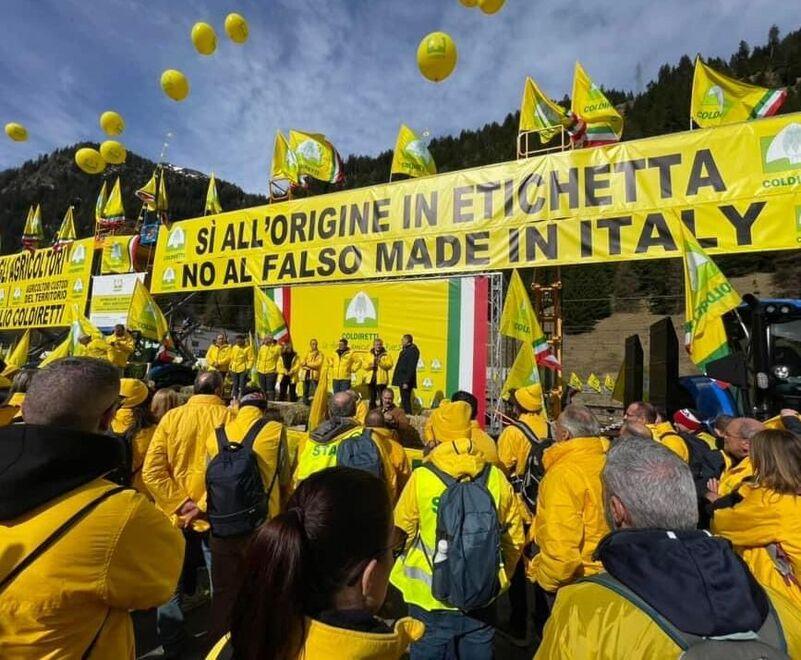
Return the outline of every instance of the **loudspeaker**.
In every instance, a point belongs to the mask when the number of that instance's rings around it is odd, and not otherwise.
[[[632,335],[626,339],[625,344],[624,378],[625,378],[624,399],[624,404],[626,407],[632,402],[642,400],[643,394],[643,362],[644,356],[642,346],[638,335]]]
[[[678,382],[679,370],[679,364],[678,341],[672,321],[668,316],[650,326],[649,373],[649,402],[662,411],[667,413],[668,419],[680,407]]]

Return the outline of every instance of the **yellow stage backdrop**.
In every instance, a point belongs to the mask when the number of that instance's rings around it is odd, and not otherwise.
[[[417,374],[418,386],[416,393],[425,407],[430,407],[433,401],[447,397],[457,390],[484,391],[486,383],[487,343],[487,279],[482,276],[395,282],[289,287],[268,291],[284,313],[295,349],[302,358],[308,349],[310,339],[317,339],[321,351],[327,356],[332,355],[341,336],[347,338],[352,349],[367,360],[375,338],[381,338],[393,359],[397,360],[402,334],[411,333],[420,352]],[[366,383],[368,372],[360,369],[352,379],[356,387]]]
[[[88,294],[94,250],[94,237],[77,241],[59,252],[50,248],[0,257],[0,330],[69,326],[71,322],[69,310],[72,304],[77,304],[80,310],[85,309]]]
[[[248,285],[256,278],[261,284],[276,285],[483,271],[494,269],[674,257],[680,254],[679,222],[690,227],[710,254],[798,248],[801,240],[801,112],[761,120],[616,144],[608,147],[565,152],[508,163],[235,211],[181,222],[160,229],[152,283],[154,294]]]

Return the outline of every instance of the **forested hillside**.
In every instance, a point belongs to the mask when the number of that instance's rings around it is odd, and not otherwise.
[[[681,265],[677,260],[562,268],[567,332],[576,333],[590,330],[598,320],[617,310],[631,311],[645,305],[653,313],[674,313],[682,306]],[[17,252],[27,207],[37,202],[42,205],[46,230],[52,236],[69,204],[75,204],[80,234],[90,235],[94,220],[94,205],[101,179],[82,175],[71,158],[79,145],[73,145],[0,173],[0,226],[3,253]],[[675,64],[665,64],[642,92],[605,90],[625,115],[624,140],[687,130],[693,66],[690,56],[684,56]],[[753,48],[744,42],[728,60],[709,60],[711,67],[764,86],[788,86],[789,94],[781,113],[801,111],[801,29],[782,37],[777,27],[770,30],[766,44]],[[432,140],[430,147],[440,173],[514,159],[519,113],[511,111],[502,121]],[[774,272],[775,289],[792,296],[801,292],[801,272],[796,252],[792,255],[768,253],[720,258],[719,263],[732,277],[757,271]],[[250,294],[246,291],[221,291],[195,298],[190,311],[208,323],[246,326],[249,322]],[[172,167],[167,175],[172,220],[202,215],[207,175]],[[375,156],[350,155],[345,162],[347,177],[344,187],[355,188],[387,181],[392,153],[387,150]],[[150,177],[155,164],[132,153],[125,164],[107,170],[108,178],[122,174],[125,206],[128,218],[135,218],[141,207],[133,192]],[[228,210],[264,203],[265,197],[247,194],[233,184],[217,181],[222,207]],[[318,194],[334,188],[315,182],[306,194]]]

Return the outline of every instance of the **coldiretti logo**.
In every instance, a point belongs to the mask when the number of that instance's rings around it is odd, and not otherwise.
[[[168,252],[183,250],[186,240],[184,231],[181,227],[177,226],[170,231],[166,246]]]
[[[775,135],[760,138],[760,144],[763,172],[767,174],[780,173],[796,170],[801,170],[801,124],[791,122]],[[767,178],[763,180],[763,187],[771,188],[797,185],[801,183],[801,175],[796,174]]]
[[[719,119],[725,116],[731,108],[731,104],[726,99],[725,94],[721,87],[717,85],[711,85],[705,93],[701,101],[700,108],[696,114],[699,119]]]
[[[378,299],[371,299],[364,291],[360,291],[349,301],[345,301],[344,327],[378,327]]]
[[[166,267],[162,274],[162,284],[165,289],[174,287],[176,280],[176,274],[174,268],[170,267]]]

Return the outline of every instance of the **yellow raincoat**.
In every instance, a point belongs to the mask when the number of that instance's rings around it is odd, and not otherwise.
[[[470,436],[474,444],[475,450],[481,452],[486,461],[494,465],[500,466],[498,451],[495,441],[479,426],[476,420],[470,420]],[[434,430],[432,424],[432,416],[429,416],[424,423],[423,435],[425,444],[429,444],[435,440]],[[440,408],[452,404],[449,402],[441,402]]]
[[[762,586],[781,593],[801,610],[801,495],[781,494],[769,489],[746,483],[740,486],[739,493],[743,499],[732,507],[715,510],[711,527],[713,532],[728,539],[749,567],[753,575]],[[772,544],[779,544],[789,563],[788,567],[793,577],[783,578],[772,558],[768,547]]]
[[[269,490],[274,478],[275,482],[270,491],[268,506],[268,520],[279,514],[281,509],[280,491],[282,486],[288,486],[291,476],[286,444],[286,435],[284,427],[280,422],[268,422],[256,437],[253,447],[265,491]],[[228,440],[232,442],[242,442],[251,426],[264,416],[260,409],[251,405],[241,407],[235,418],[225,423],[225,430]],[[206,438],[207,461],[210,461],[220,452],[215,431]]]
[[[410,618],[402,618],[395,622],[393,631],[388,634],[363,632],[334,627],[312,619],[307,619],[307,633],[299,660],[329,660],[335,658],[339,660],[398,660],[405,655],[410,644],[423,636],[426,627],[420,622]],[[228,640],[228,635],[218,642],[205,660],[217,660],[225,647]]]
[[[378,365],[375,373],[377,385],[387,385],[389,382],[389,373],[394,365],[394,361],[391,355],[385,351],[378,359]],[[374,356],[372,352],[368,352],[366,356],[362,361],[362,367],[365,373],[364,382],[369,384],[372,381]]]
[[[80,658],[100,630],[99,636],[91,653],[91,658],[135,658],[134,631],[128,610],[149,609],[167,601],[173,593],[180,574],[184,556],[182,535],[139,493],[129,490],[110,496],[47,550],[0,593],[0,658],[33,659]],[[102,479],[95,479],[10,522],[4,521],[0,551],[0,575],[6,575],[19,560],[30,553],[60,525],[88,503],[115,485]]]
[[[669,421],[665,421],[657,424],[647,424],[646,426],[651,430],[654,440],[659,442],[663,445],[670,449],[682,459],[685,463],[689,463],[690,456],[687,444],[675,430]]]
[[[229,370],[233,373],[237,374],[250,371],[253,366],[254,360],[253,351],[252,347],[247,345],[243,347],[236,345],[232,345],[230,353],[230,359]]]
[[[520,475],[524,472],[530,451],[531,445],[524,433],[511,424],[505,428],[499,437],[497,449],[499,459],[509,475]],[[548,425],[547,420],[542,414],[526,412],[521,414],[518,421],[524,424],[534,432],[541,440],[548,437]]]
[[[186,404],[168,411],[158,424],[145,457],[142,473],[145,484],[155,500],[157,506],[169,516],[175,524],[180,526],[179,510],[190,498],[203,511],[206,507],[206,495],[205,476],[207,459],[206,438],[219,426],[229,421],[233,415],[217,395],[193,395]],[[195,519],[192,526],[195,531],[202,532],[209,529],[208,521]]]
[[[142,477],[142,469],[147,451],[156,430],[156,425],[140,429],[131,440],[132,459],[131,463],[132,475],[131,485],[141,493],[152,499]],[[129,428],[134,424],[134,412],[128,408],[119,408],[116,413],[111,425],[112,431],[119,435],[124,435]]]
[[[527,573],[529,580],[536,582],[546,591],[553,592],[583,576],[598,573],[602,568],[601,563],[592,558],[599,541],[610,531],[604,513],[601,474],[605,461],[604,445],[598,437],[573,438],[553,445],[543,453],[544,477],[539,487],[537,511],[530,534],[540,551],[529,563]]]
[[[329,378],[333,380],[351,380],[351,375],[361,367],[361,362],[350,349],[341,355],[335,350],[328,359],[329,369]]]
[[[535,656],[536,660],[545,660],[648,659],[679,658],[682,651],[653,620],[629,601],[606,587],[588,582],[581,582],[560,589],[554,608],[544,630],[543,640]],[[801,610],[778,594],[768,589],[768,594],[780,620],[788,647],[788,653],[791,658],[801,658]]]
[[[135,347],[135,343],[133,337],[126,331],[123,336],[119,337],[113,333],[105,339],[108,346],[107,359],[114,365],[120,368],[124,368],[127,364],[129,358]]]
[[[387,457],[392,468],[389,472],[385,472],[384,477],[389,487],[391,501],[394,505],[397,501],[411,474],[411,465],[407,455],[402,446],[396,439],[396,433],[393,429],[385,428],[372,428],[372,437],[382,454]]]
[[[753,466],[749,457],[747,456],[736,465],[732,465],[732,460],[725,451],[722,454],[724,458],[725,468],[719,480],[719,484],[718,495],[723,496],[727,495],[732,492],[741,484],[743,480],[753,476]]]
[[[319,350],[307,352],[300,365],[302,369],[309,372],[309,379],[313,381],[319,381],[320,375],[324,360],[323,354]],[[301,380],[305,380],[305,375],[304,373]]]
[[[274,343],[271,345],[261,345],[258,352],[256,366],[257,372],[263,374],[276,373],[278,360],[280,359],[281,347],[278,343]]]
[[[228,371],[230,366],[232,347],[230,344],[226,344],[221,347],[215,344],[211,344],[207,350],[206,357],[207,367],[211,370],[216,370],[224,373]]]

